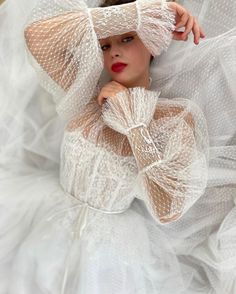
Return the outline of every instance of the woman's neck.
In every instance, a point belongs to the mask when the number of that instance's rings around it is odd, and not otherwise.
[[[123,86],[126,86],[128,88],[139,87],[143,87],[147,89],[151,88],[150,87],[150,84],[149,73],[143,76],[139,79],[133,82],[126,82],[128,83]]]

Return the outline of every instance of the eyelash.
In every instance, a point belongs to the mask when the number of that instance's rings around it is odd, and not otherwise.
[[[134,36],[129,36],[122,39],[122,43],[124,40],[129,39],[128,42],[124,42],[124,43],[128,43],[134,39]],[[111,45],[102,45],[101,47],[102,51],[107,51],[105,50],[107,49],[104,50],[104,47],[107,47]]]

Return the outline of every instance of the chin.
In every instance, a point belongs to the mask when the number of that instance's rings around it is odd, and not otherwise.
[[[112,77],[112,80],[117,82],[121,84],[126,87],[132,87],[130,86],[132,83],[130,80],[130,79],[123,77],[124,78],[120,77]]]

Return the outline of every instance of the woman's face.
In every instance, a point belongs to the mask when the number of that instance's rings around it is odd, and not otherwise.
[[[116,81],[127,87],[144,86],[148,85],[149,72],[149,68],[151,55],[142,42],[138,36],[136,32],[131,32],[120,35],[114,36],[99,40],[101,48],[103,52],[104,58],[104,66],[106,70],[109,74],[112,80]]]

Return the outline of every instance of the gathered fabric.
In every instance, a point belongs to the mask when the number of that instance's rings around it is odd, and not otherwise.
[[[207,36],[197,47],[191,42],[171,41],[174,28],[174,16],[166,1],[149,1],[141,0],[128,4],[104,8],[98,7],[103,1],[58,0],[22,1],[7,0],[0,8],[0,48],[2,53],[0,72],[1,81],[0,114],[0,292],[10,294],[158,294],[182,293],[233,294],[236,290],[236,211],[235,206],[236,184],[236,131],[235,68],[236,4],[234,0],[186,0],[179,1],[197,17]],[[109,100],[100,108],[95,98],[104,82],[103,59],[98,40],[114,34],[121,34],[131,30],[135,30],[145,46],[155,57],[150,67],[152,82],[150,90],[137,87],[118,93],[114,100]],[[12,27],[12,21],[18,24]]]

